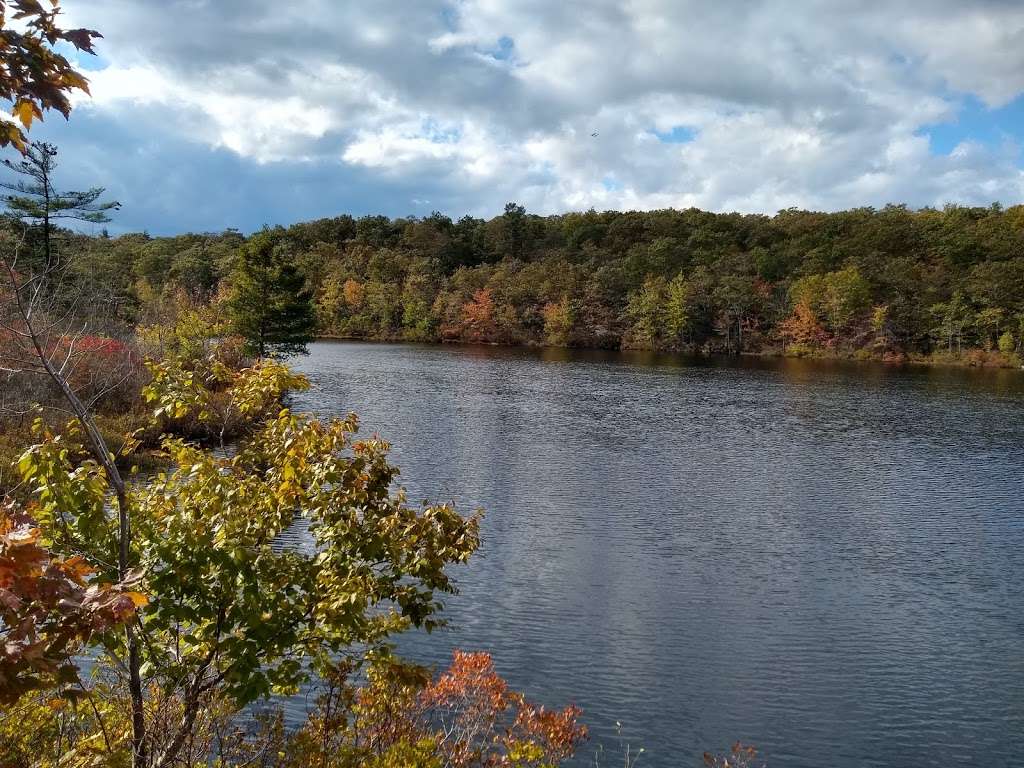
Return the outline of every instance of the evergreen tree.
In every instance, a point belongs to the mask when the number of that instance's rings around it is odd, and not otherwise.
[[[231,291],[228,306],[232,331],[246,339],[249,352],[260,357],[282,357],[306,353],[306,345],[313,340],[316,323],[311,293],[306,289],[304,277],[288,257],[287,248],[280,233],[266,229],[255,235],[239,250],[231,279]]]
[[[2,160],[3,165],[23,178],[0,182],[0,187],[14,194],[5,195],[3,201],[10,215],[18,219],[40,234],[44,268],[51,269],[56,267],[58,259],[53,247],[53,232],[56,221],[69,219],[97,224],[110,222],[108,211],[120,209],[120,203],[98,201],[105,189],[97,187],[84,191],[57,191],[53,185],[53,174],[57,166],[57,147],[43,142],[34,142],[26,148],[21,159],[17,162],[7,159]]]

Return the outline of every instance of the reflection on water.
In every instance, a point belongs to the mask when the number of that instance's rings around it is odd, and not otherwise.
[[[411,498],[454,499],[464,509],[486,508],[482,551],[457,574],[462,592],[448,601],[449,631],[403,638],[401,649],[417,659],[443,664],[453,647],[490,650],[511,684],[550,704],[579,703],[593,732],[586,758],[599,742],[615,751],[614,723],[652,766],[696,765],[700,752],[741,740],[758,745],[774,766],[1009,766],[1024,762],[1024,375],[1016,371],[975,371],[757,359],[695,360],[645,353],[319,343],[297,364],[315,383],[296,406],[323,415],[359,412],[364,428],[390,439]]]

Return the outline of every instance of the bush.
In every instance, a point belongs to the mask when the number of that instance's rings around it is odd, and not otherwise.
[[[98,336],[67,337],[63,335],[49,345],[45,352],[56,368],[64,368],[64,374],[72,390],[93,410],[100,413],[116,413],[137,406],[141,389],[146,377],[139,353],[132,345],[110,337]],[[16,348],[10,344],[4,345],[0,339],[0,360],[4,366],[15,369],[7,372],[3,383],[2,402],[6,407],[24,410],[34,405],[52,406],[63,405],[63,395],[58,387],[36,362],[21,359],[34,353]]]
[[[757,759],[758,751],[751,746],[736,742],[732,747],[728,755],[712,755],[706,752],[703,757],[705,765],[709,768],[758,768]],[[759,768],[764,768],[762,763]]]
[[[806,344],[794,343],[786,347],[786,356],[798,358],[812,357],[817,355],[817,350]]]
[[[1016,348],[1015,340],[1011,332],[1007,331],[1000,336],[998,342],[998,348],[1001,353],[1008,356],[1014,353]]]

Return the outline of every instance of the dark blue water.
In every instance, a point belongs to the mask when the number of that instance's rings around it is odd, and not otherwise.
[[[464,511],[485,507],[482,550],[457,574],[462,593],[447,601],[450,631],[404,638],[401,649],[418,660],[444,664],[454,647],[492,652],[499,672],[537,701],[582,706],[593,737],[581,752],[587,761],[602,743],[605,766],[619,759],[620,740],[645,749],[640,766],[697,765],[703,750],[724,750],[737,739],[757,745],[771,767],[1024,766],[1024,372],[906,369],[798,361],[693,361],[639,354],[329,343],[317,343],[298,365],[315,383],[297,407],[325,416],[357,411],[365,429],[389,439],[411,499],[455,500]]]

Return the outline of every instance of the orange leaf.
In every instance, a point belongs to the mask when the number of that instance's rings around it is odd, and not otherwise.
[[[95,572],[93,568],[80,556],[75,555],[71,557],[63,563],[63,569],[69,574],[75,577],[80,581],[85,577]]]
[[[127,592],[123,594],[130,599],[137,609],[138,608],[146,605],[149,603],[147,596],[139,592]]]
[[[12,547],[28,546],[33,545],[38,541],[41,535],[40,529],[33,527],[24,526],[8,534],[7,539],[8,545]]]

